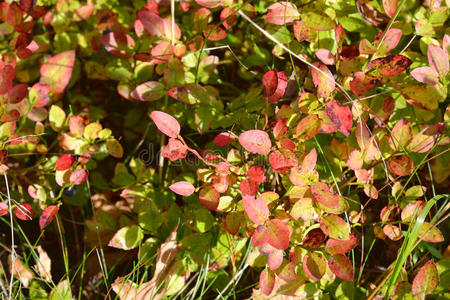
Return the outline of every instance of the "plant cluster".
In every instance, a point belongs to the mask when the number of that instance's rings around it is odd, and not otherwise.
[[[449,228],[442,224],[448,217],[449,135],[450,110],[448,104],[450,33],[448,29],[449,1],[363,0],[276,1],[206,0],[184,1],[24,0],[0,2],[0,170],[5,180],[1,193],[0,212],[3,227],[12,229],[0,239],[4,251],[0,258],[6,267],[0,274],[11,276],[11,282],[4,282],[2,292],[33,298],[71,299],[76,290],[79,298],[116,293],[120,299],[187,298],[217,296],[261,299],[283,297],[362,299],[381,295],[398,299],[423,299],[429,294],[445,299],[448,295],[450,254],[443,244]]]

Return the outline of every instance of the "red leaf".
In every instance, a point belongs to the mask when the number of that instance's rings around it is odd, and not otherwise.
[[[312,249],[316,249],[320,247],[324,241],[325,239],[325,235],[322,231],[322,230],[318,228],[314,228],[307,233],[302,242],[302,245],[308,248]]]
[[[265,172],[264,168],[260,166],[252,166],[247,172],[247,176],[248,180],[256,182],[261,183],[266,181],[266,178],[264,174]]]
[[[183,159],[186,156],[187,150],[186,146],[180,141],[178,139],[170,138],[169,137],[168,145],[164,146],[161,153],[163,157],[168,158],[172,161],[175,161],[179,159]]]
[[[9,90],[8,95],[8,103],[10,104],[14,104],[18,103],[24,99],[28,94],[28,86],[25,84],[17,84]]]
[[[287,78],[284,72],[277,72],[274,70],[270,70],[264,74],[262,81],[264,86],[264,97],[271,103],[275,103],[284,95],[287,85]]]
[[[267,221],[266,227],[268,234],[268,243],[272,246],[278,249],[283,250],[288,248],[289,246],[289,241],[290,233],[289,229],[287,225],[281,221],[277,219],[273,219],[268,222]]]
[[[278,172],[282,174],[284,174],[292,168],[292,167],[297,166],[298,163],[298,159],[295,153],[291,151],[275,151],[270,154],[269,159],[270,164],[273,169]]]
[[[325,183],[321,182],[315,182],[313,183],[312,183],[310,188],[313,195],[316,200],[325,206],[331,208],[335,209],[339,207],[339,196],[330,191],[330,190],[329,186]]]
[[[91,4],[86,4],[88,5],[84,5],[76,9],[73,16],[73,20],[76,21],[80,21],[84,20],[88,18],[93,14],[95,7]]]
[[[367,75],[362,72],[355,72],[354,74],[354,78],[350,83],[349,82],[351,91],[357,96],[363,96],[377,85],[379,81],[376,77]]]
[[[64,171],[72,167],[75,162],[75,157],[71,154],[63,154],[57,161],[55,164],[55,170],[60,171]]]
[[[415,277],[413,281],[412,288],[412,292],[414,296],[416,296],[420,299],[424,299],[426,294],[431,294],[436,288],[439,284],[440,279],[439,274],[437,268],[435,264],[432,260],[430,260],[422,266],[419,271]]]
[[[40,71],[41,75],[40,84],[48,84],[52,92],[56,94],[61,94],[69,83],[71,78],[76,55],[75,50],[71,50],[62,52],[54,56],[49,59],[41,66]]]
[[[447,51],[446,51],[439,47],[433,44],[429,44],[427,54],[430,67],[436,71],[439,75],[442,78],[448,74],[450,68],[449,63],[449,59]]]
[[[226,38],[226,31],[222,28],[221,27],[214,24],[210,24],[212,25],[208,25],[206,29],[204,30],[203,35],[206,38],[210,41],[218,41],[222,40]]]
[[[353,281],[353,267],[351,262],[346,256],[339,254],[331,256],[328,262],[329,267],[332,272],[338,277],[346,281]]]
[[[254,231],[252,237],[252,245],[255,247],[263,246],[267,241],[268,237],[267,231],[265,227],[263,225],[259,225]]]
[[[322,254],[321,253],[313,252],[309,252],[304,256],[302,264],[303,268],[303,269],[308,277],[313,281],[317,281],[321,279],[325,273],[326,271],[326,260]]]
[[[244,179],[240,184],[240,189],[243,195],[246,196],[254,196],[257,194],[258,190],[258,186],[257,182]]]
[[[283,119],[277,121],[277,122],[273,128],[273,134],[275,138],[275,139],[279,139],[283,137],[287,132],[289,128],[287,127],[286,123],[288,119],[287,118],[283,118]]]
[[[218,206],[220,201],[219,197],[220,197],[219,193],[213,188],[209,186],[202,188],[199,193],[199,199],[201,204],[206,208],[210,210],[216,210]]]
[[[350,238],[347,240],[338,240],[330,238],[328,239],[326,243],[325,250],[329,253],[333,255],[338,254],[344,254],[351,250],[352,249],[357,245],[358,241],[357,237],[351,234],[350,233]]]
[[[51,205],[47,207],[46,207],[42,213],[39,219],[39,223],[40,227],[41,230],[48,226],[51,223],[58,212],[59,210],[59,206],[55,205]]]
[[[345,45],[341,48],[339,53],[342,60],[350,60],[360,55],[360,51],[357,46],[352,44],[350,45]]]
[[[0,202],[0,216],[2,216],[8,214],[9,210],[9,206],[4,202]]]
[[[151,52],[152,58],[153,63],[158,64],[162,64],[167,62],[172,56],[174,48],[172,44],[170,42],[166,41],[162,41],[153,47]]]
[[[345,105],[341,105],[334,99],[326,104],[325,110],[330,119],[336,128],[346,136],[349,135],[352,128],[353,119],[352,118],[352,114],[349,107]]]
[[[336,42],[340,48],[343,43],[346,35],[345,30],[341,24],[339,24],[335,29],[335,38]]]
[[[261,130],[249,130],[242,133],[239,137],[239,141],[242,146],[248,151],[253,153],[257,153],[263,155],[267,155],[270,151],[272,144],[269,135],[265,132]]]
[[[260,196],[256,199],[252,196],[244,196],[243,198],[243,202],[244,210],[246,211],[247,215],[251,221],[258,225],[263,225],[268,219],[270,215],[270,212],[266,203]]]
[[[269,296],[271,293],[274,287],[275,283],[275,276],[274,272],[268,269],[264,269],[260,274],[259,282],[261,291],[262,291],[264,295]]]
[[[328,98],[334,90],[335,88],[335,81],[333,75],[326,66],[320,63],[316,62],[312,64],[321,70],[319,72],[316,68],[311,68],[311,72],[313,81],[315,87],[317,87],[318,93],[322,98]]]
[[[180,133],[180,129],[181,131],[180,125],[176,119],[170,115],[166,113],[159,111],[152,111],[151,116],[156,125],[161,132],[168,136],[172,138],[177,138]]]
[[[218,146],[226,146],[232,143],[235,139],[235,135],[227,132],[224,132],[219,134],[214,138],[214,144]]]
[[[265,21],[272,24],[278,25],[282,25],[291,23],[295,20],[299,18],[299,13],[295,4],[288,2],[278,2],[269,6],[267,10],[267,14],[265,17]]]
[[[169,186],[169,189],[175,193],[184,196],[188,196],[194,193],[195,192],[195,188],[190,182],[184,181],[179,181],[181,182],[177,182]]]
[[[24,204],[18,204],[15,208],[13,212],[16,217],[21,220],[26,221],[32,220],[33,213],[33,209],[31,205],[27,203],[22,203]]]
[[[376,59],[368,63],[366,70],[370,70],[374,68],[378,70],[379,73],[383,76],[393,76],[398,75],[404,72],[413,62],[408,58],[399,54],[393,54],[388,56]]]
[[[71,184],[77,185],[81,184],[87,179],[88,175],[88,170],[84,169],[76,169],[71,173],[70,178],[69,180]]]

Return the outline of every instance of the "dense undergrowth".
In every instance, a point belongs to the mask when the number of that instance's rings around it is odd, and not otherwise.
[[[0,211],[0,291],[4,299],[202,299],[425,299],[448,299],[450,282],[448,237],[450,154],[448,94],[450,37],[448,26],[449,1],[364,0],[268,1],[196,0],[109,1],[27,0],[0,2],[0,170],[2,177]]]

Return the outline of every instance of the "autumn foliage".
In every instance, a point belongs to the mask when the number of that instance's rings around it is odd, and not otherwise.
[[[448,29],[449,2],[441,1],[239,1],[217,0],[173,1],[110,1],[23,0],[0,2],[0,172],[6,180],[1,188],[0,214],[4,228],[21,228],[11,235],[2,235],[1,242],[7,254],[0,255],[2,265],[11,265],[7,273],[18,280],[31,298],[63,294],[70,300],[74,293],[90,298],[115,292],[120,299],[157,299],[176,295],[181,297],[229,295],[255,299],[291,297],[308,298],[331,296],[341,299],[372,299],[381,295],[392,299],[448,297],[449,250],[444,246],[448,232],[449,134],[450,111],[448,105],[450,33]],[[62,242],[63,258],[54,248]],[[25,265],[29,260],[38,263],[33,269]],[[78,271],[77,265],[96,266]],[[11,251],[13,240],[21,249]],[[93,249],[100,250],[98,261]]]

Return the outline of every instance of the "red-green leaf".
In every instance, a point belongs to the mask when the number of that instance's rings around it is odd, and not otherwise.
[[[412,288],[413,295],[420,299],[424,299],[426,295],[431,294],[436,288],[439,284],[440,279],[439,274],[437,268],[435,264],[432,260],[430,260],[422,266],[419,271],[415,277],[413,281]]]
[[[265,132],[261,130],[249,130],[242,133],[239,137],[239,141],[242,146],[248,151],[253,153],[257,153],[263,155],[267,155],[270,151],[272,144],[269,135]]]
[[[412,159],[409,156],[405,155],[399,155],[401,156],[397,156],[391,157],[388,161],[388,166],[390,171],[394,174],[398,176],[407,176],[411,174],[413,172],[414,168],[414,163]]]
[[[444,131],[445,128],[444,123],[438,123],[428,127],[424,129],[414,136],[411,142],[408,146],[408,150],[412,152],[424,153],[430,150],[439,139]]]
[[[386,15],[392,18],[398,6],[398,0],[383,0],[383,7],[386,13]]]
[[[246,196],[254,196],[257,194],[258,190],[258,185],[256,182],[245,179],[240,183],[240,189],[243,195]]]
[[[275,276],[274,272],[266,268],[260,273],[259,284],[260,284],[260,288],[264,295],[269,296],[271,293],[274,287],[275,283]]]
[[[449,63],[449,59],[447,51],[444,50],[438,46],[437,46],[433,44],[429,44],[427,54],[430,67],[436,71],[439,75],[442,78],[448,74],[450,68]]]
[[[289,241],[290,233],[289,229],[287,225],[281,221],[277,219],[273,219],[268,222],[267,221],[266,227],[268,235],[268,243],[272,246],[278,249],[283,250],[288,248],[289,246]]]
[[[315,182],[311,184],[311,192],[314,196],[315,200],[321,203],[325,206],[332,208],[338,208],[339,204],[339,196],[330,191],[330,187],[325,183],[321,182]]]
[[[346,256],[338,254],[339,255],[335,255],[331,256],[328,262],[328,265],[331,271],[338,277],[346,281],[353,281],[353,266],[351,262]]]
[[[150,35],[170,39],[172,38],[172,21],[168,18],[162,18],[156,14],[152,12],[144,10],[140,10],[138,14],[138,18],[146,30]],[[174,39],[179,40],[181,36],[181,32],[177,24],[175,22],[174,27]]]
[[[269,6],[267,10],[268,14],[264,17],[266,22],[278,25],[282,25],[290,23],[299,18],[299,13],[294,3],[288,2],[278,2]]]
[[[346,136],[349,135],[352,128],[353,119],[352,114],[349,107],[345,105],[340,105],[337,101],[333,99],[333,100],[327,103],[325,109],[326,112],[335,127]]]
[[[317,114],[311,114],[302,119],[297,125],[296,130],[296,134],[299,139],[303,140],[307,140],[313,137],[319,133],[321,128],[321,120],[318,116]]]
[[[33,214],[33,209],[31,205],[27,203],[22,203],[24,204],[18,204],[13,211],[14,215],[19,219],[25,221],[27,221],[32,220]]]
[[[41,66],[40,71],[41,75],[40,84],[47,84],[50,86],[50,90],[55,94],[61,94],[68,85],[72,75],[73,68],[75,61],[75,50],[70,50],[58,54],[54,56],[49,59]]]
[[[438,102],[442,97],[439,92],[435,86],[427,85],[426,86],[422,85],[409,85],[401,89],[401,94],[409,104],[413,105],[422,109],[429,110],[434,110],[438,108]]]
[[[353,93],[358,96],[363,96],[369,91],[375,87],[378,83],[378,79],[376,77],[367,75],[365,73],[361,72],[355,72],[354,75],[354,79],[348,84],[350,84],[350,88]]]
[[[233,235],[237,234],[240,228],[242,221],[242,216],[241,212],[238,212],[235,211],[228,213],[225,218],[225,223],[224,221],[225,229],[232,235]]]
[[[402,31],[399,29],[395,28],[391,28],[386,32],[385,37],[381,44],[381,45],[378,46],[378,52],[380,56],[388,53],[394,49],[398,44],[400,40],[402,35]],[[379,37],[374,41],[377,42],[379,38],[380,39],[381,39],[382,34],[380,33]]]
[[[302,8],[301,13],[301,17],[302,19],[311,29],[319,31],[326,31],[334,29],[334,23],[332,19],[323,11],[315,9],[307,8]]]
[[[216,210],[219,204],[220,200],[220,196],[218,192],[213,188],[209,186],[202,188],[199,193],[199,199],[201,204],[206,208],[210,210]]]
[[[262,225],[259,225],[254,231],[252,235],[252,245],[255,247],[263,246],[267,241],[268,240],[268,236],[266,228]]]
[[[421,229],[420,227],[419,236],[421,239],[422,237],[424,241],[435,243],[442,242],[444,241],[444,237],[439,229],[431,224],[427,222],[423,222]]]
[[[330,238],[328,239],[326,243],[325,250],[329,253],[333,255],[338,254],[344,254],[351,250],[352,249],[357,245],[358,241],[357,237],[351,234],[350,234],[348,240],[338,240]]]
[[[87,179],[88,175],[88,170],[84,169],[75,169],[71,174],[69,180],[71,184],[77,185],[81,184]]]
[[[131,97],[138,100],[143,101],[154,101],[159,99],[163,97],[166,93],[164,85],[156,81],[148,81],[137,86],[131,93]]]
[[[34,107],[42,107],[49,103],[50,99],[49,97],[50,87],[49,85],[43,85],[39,83],[35,83],[31,88],[29,92],[30,102],[34,103]]]
[[[41,230],[48,226],[51,223],[58,212],[59,210],[59,206],[55,205],[50,205],[44,209],[39,219],[39,223],[40,227]]]
[[[209,8],[214,8],[220,5],[221,5],[222,1],[220,0],[195,0],[196,3],[202,6]]]
[[[325,273],[326,271],[326,266],[327,262],[325,258],[321,253],[313,252],[309,252],[304,256],[302,264],[303,268],[303,269],[308,277],[313,281],[317,281],[321,279]]]
[[[388,56],[376,59],[372,61],[367,65],[366,70],[370,70],[374,68],[378,70],[379,73],[383,76],[393,76],[398,75],[404,72],[412,63],[410,59],[406,57],[399,54],[393,54]]]
[[[190,182],[184,181],[179,181],[169,186],[169,189],[175,193],[180,195],[183,196],[188,196],[194,193],[195,192],[195,188]]]
[[[106,146],[108,153],[112,156],[116,158],[120,158],[123,156],[124,152],[122,145],[116,139],[112,138],[111,138],[106,141]]]
[[[123,58],[125,59],[131,57],[131,51],[135,44],[133,38],[129,35],[125,33],[121,32],[109,32],[102,36],[100,40],[107,52],[119,58]]]
[[[57,161],[55,164],[55,170],[59,171],[63,171],[68,169],[72,167],[75,162],[75,157],[71,154],[63,154]]]
[[[266,203],[263,199],[259,197],[255,199],[254,197],[248,196],[244,196],[243,199],[243,205],[246,212],[248,216],[251,221],[258,225],[262,225],[267,221],[270,214],[268,207]]]
[[[181,128],[180,125],[176,119],[170,115],[166,113],[159,111],[152,111],[151,116],[156,125],[161,132],[168,136],[172,138],[177,138],[180,133]]]
[[[408,203],[402,210],[401,214],[401,218],[402,222],[411,222],[413,219],[414,214],[417,217],[422,211],[425,204],[423,201],[416,201],[412,203]]]
[[[401,119],[401,120],[397,122],[391,132],[391,135],[389,139],[389,146],[396,151],[400,151],[407,147],[407,146],[410,142],[412,139],[413,134],[412,127],[411,123],[407,120],[405,119]]]
[[[350,231],[349,225],[343,219],[336,215],[328,214],[321,217],[320,223],[320,227],[323,232],[331,238],[338,240],[348,240],[350,237],[349,233]]]
[[[321,70],[320,71],[315,68],[311,68],[311,72],[314,85],[317,89],[318,94],[325,99],[329,97],[334,90],[335,88],[335,81],[333,75],[326,66],[320,63],[316,62],[312,64]]]

